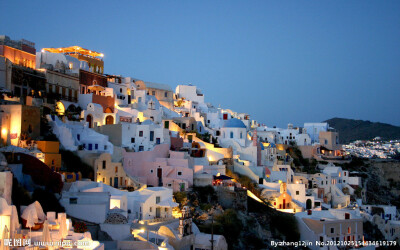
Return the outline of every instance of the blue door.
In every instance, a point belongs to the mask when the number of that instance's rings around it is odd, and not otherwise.
[[[88,144],[88,150],[92,150],[92,144]]]
[[[118,188],[118,177],[114,177],[114,188]]]

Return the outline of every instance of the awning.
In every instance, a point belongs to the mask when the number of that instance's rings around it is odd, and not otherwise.
[[[175,202],[172,201],[172,199],[167,199],[165,200],[164,200],[157,204],[158,206],[167,207],[175,207],[179,206],[179,204]]]
[[[103,91],[106,89],[102,86],[98,85],[90,85],[92,86],[88,86],[88,90],[89,89],[93,91]]]
[[[229,180],[234,179],[234,178],[224,175],[220,175],[218,176],[214,176],[214,180]]]

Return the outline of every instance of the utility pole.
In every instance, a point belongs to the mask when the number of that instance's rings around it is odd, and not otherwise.
[[[213,223],[214,219],[212,214],[212,220],[211,235],[211,241],[210,239],[211,245],[211,250],[214,250],[214,246],[213,231]]]
[[[149,228],[148,221],[146,221],[146,225],[147,237],[147,241],[149,241]]]

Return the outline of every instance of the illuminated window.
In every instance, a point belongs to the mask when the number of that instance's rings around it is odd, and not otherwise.
[[[118,173],[118,167],[115,167],[115,173]]]
[[[72,69],[73,67],[73,63],[71,61],[69,64],[69,68]]]

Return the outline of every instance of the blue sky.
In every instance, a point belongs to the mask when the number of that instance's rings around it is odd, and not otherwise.
[[[285,126],[290,122],[300,126],[305,122],[317,122],[336,117],[350,118],[377,121],[400,125],[400,1],[75,1],[0,1],[0,34],[5,34],[14,39],[24,38],[36,42],[36,48],[79,45],[105,54],[105,73],[136,77],[144,80],[169,84],[174,88],[178,84],[191,83],[202,89],[207,100],[217,106],[249,113],[251,117],[269,126]]]

